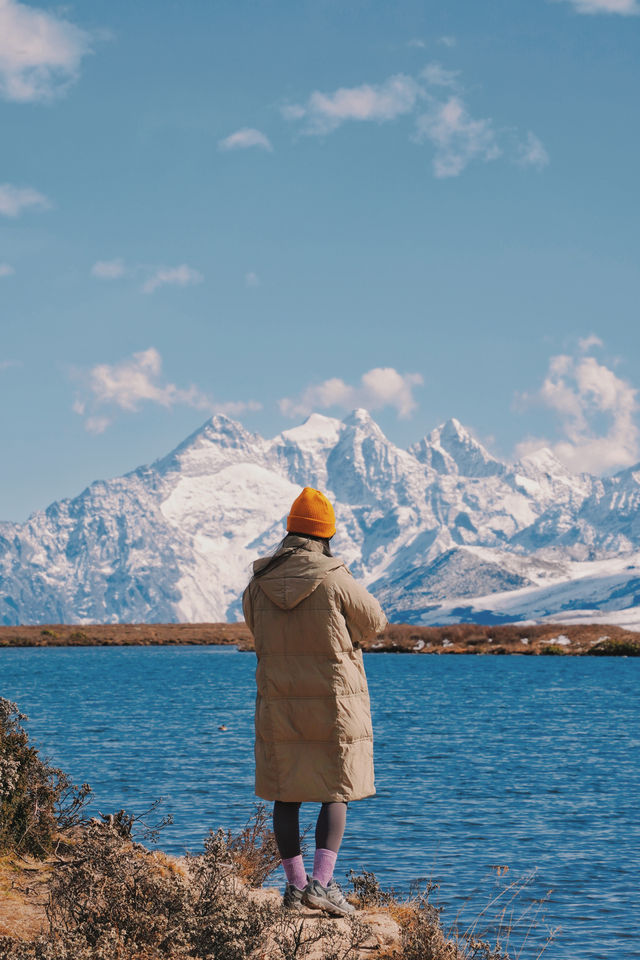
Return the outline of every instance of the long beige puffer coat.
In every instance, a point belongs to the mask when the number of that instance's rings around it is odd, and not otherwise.
[[[380,632],[388,623],[377,601],[356,581],[341,560],[324,555],[321,542],[290,533],[276,555],[282,558],[263,575],[252,580],[243,594],[243,610],[246,621],[254,636],[258,663],[256,673],[257,690],[255,720],[255,793],[265,800],[325,802],[357,800],[374,794],[373,739],[368,689],[359,642]],[[254,575],[270,562],[269,557],[254,562]]]

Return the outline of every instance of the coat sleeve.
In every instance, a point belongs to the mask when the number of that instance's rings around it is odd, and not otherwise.
[[[243,593],[242,602],[242,606],[244,618],[248,626],[252,633],[254,628],[253,607],[251,597],[250,585],[248,585]]]
[[[345,567],[336,578],[336,596],[346,623],[352,642],[356,645],[371,638],[383,630],[389,623],[378,601],[362,586],[355,579]]]

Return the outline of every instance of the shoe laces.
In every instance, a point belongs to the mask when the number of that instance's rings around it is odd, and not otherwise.
[[[345,899],[344,894],[340,886],[336,881],[332,879],[328,885],[327,890],[333,890],[339,895],[341,899]]]

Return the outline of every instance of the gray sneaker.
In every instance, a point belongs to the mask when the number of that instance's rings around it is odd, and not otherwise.
[[[282,904],[283,909],[290,910],[300,910],[302,906],[302,900],[303,890],[300,889],[293,884],[287,882],[285,886],[285,890],[283,895]],[[310,879],[307,873],[307,886],[310,880]]]
[[[318,908],[337,916],[341,916],[354,913],[356,908],[346,900],[342,891],[335,880],[331,880],[327,887],[322,886],[316,878],[310,878],[302,894],[302,903],[307,906]]]

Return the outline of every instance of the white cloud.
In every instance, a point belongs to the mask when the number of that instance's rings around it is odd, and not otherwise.
[[[283,113],[287,119],[306,120],[305,132],[312,134],[323,134],[333,131],[344,122],[349,120],[385,122],[413,111],[417,99],[420,94],[420,86],[412,77],[399,74],[378,85],[365,84],[350,88],[341,88],[329,94],[318,91],[313,92],[305,105],[291,105],[284,108]]]
[[[455,46],[457,42],[455,36],[451,35],[445,35],[438,38],[438,43],[449,48],[451,48]]]
[[[0,371],[16,367],[20,367],[23,365],[21,361],[10,359],[6,360],[0,361]]]
[[[33,208],[42,210],[51,207],[50,201],[41,193],[31,187],[18,187],[9,183],[0,184],[0,214],[10,217],[17,217],[26,209]]]
[[[292,121],[299,120],[305,117],[306,113],[306,108],[300,105],[292,104],[286,104],[281,107],[282,116],[286,119]]]
[[[124,263],[120,257],[112,260],[100,261],[95,262],[91,269],[91,275],[98,278],[105,279],[115,279],[123,277],[126,271]]]
[[[568,355],[558,355],[551,358],[547,375],[540,389],[535,395],[522,397],[526,401],[538,401],[552,409],[558,416],[564,437],[556,443],[529,439],[518,446],[517,453],[521,455],[539,446],[549,446],[558,459],[572,470],[600,473],[635,464],[640,458],[640,432],[636,423],[638,407],[636,388],[591,356],[575,358]]]
[[[576,11],[581,14],[593,14],[606,13],[624,15],[638,15],[640,12],[640,6],[636,0],[556,0],[556,2],[570,2]]]
[[[362,407],[373,410],[389,407],[394,408],[401,419],[409,417],[417,405],[413,395],[413,390],[424,382],[421,375],[413,373],[401,374],[393,368],[375,368],[363,374],[357,386],[349,385],[339,378],[331,378],[319,384],[309,386],[298,399],[284,398],[279,401],[280,410],[287,416],[294,418],[307,415],[318,409],[340,407],[347,410]]]
[[[215,404],[211,412],[215,413],[224,414],[228,416],[237,416],[249,411],[255,412],[262,409],[262,403],[255,401],[228,401]]]
[[[254,271],[250,271],[245,274],[244,280],[247,287],[256,287],[260,285],[260,278]]]
[[[517,146],[517,154],[519,163],[524,166],[530,166],[541,169],[548,165],[549,161],[549,156],[547,151],[538,137],[530,131],[524,141],[520,142]]]
[[[424,49],[426,46],[425,40],[418,38],[413,38],[407,42],[407,46],[414,48]]]
[[[118,363],[113,364],[99,363],[80,376],[83,382],[83,395],[75,398],[72,408],[75,413],[85,417],[85,430],[97,434],[104,432],[114,419],[103,411],[105,407],[128,412],[138,412],[142,403],[151,403],[167,408],[183,405],[213,413],[240,414],[247,411],[260,409],[261,405],[254,401],[234,401],[218,403],[194,385],[183,388],[165,380],[162,374],[162,357],[156,348],[150,347]]]
[[[77,79],[82,58],[90,52],[90,34],[54,13],[12,0],[0,0],[0,95],[8,100],[21,102],[46,101],[64,92],[73,81]]]
[[[152,274],[144,283],[141,289],[145,294],[150,294],[160,287],[167,285],[175,285],[183,287],[200,283],[204,279],[201,273],[185,264],[172,268],[162,267],[155,268]]]
[[[413,140],[418,143],[430,142],[435,149],[433,168],[435,176],[441,178],[457,176],[474,160],[488,161],[503,157],[524,167],[545,167],[549,161],[547,151],[538,137],[531,131],[523,138],[511,128],[497,128],[490,118],[474,118],[463,97],[464,91],[457,72],[432,61],[415,77],[400,74],[389,78],[381,84],[368,84],[347,88],[340,88],[332,93],[312,92],[305,104],[289,104],[282,108],[283,116],[290,121],[302,124],[302,133],[319,135],[330,133],[347,121],[371,121],[382,123],[415,113],[422,105],[427,108],[416,116]]]
[[[417,118],[416,127],[416,138],[418,142],[429,140],[435,147],[433,166],[435,176],[439,178],[458,176],[472,160],[477,158],[487,161],[498,159],[502,152],[490,119],[473,119],[459,96],[452,96],[443,102],[433,99],[430,109]]]
[[[258,147],[269,152],[273,152],[273,147],[269,139],[265,134],[258,130],[253,128],[242,128],[223,139],[219,141],[218,146],[220,150],[225,151]]]
[[[85,422],[85,429],[90,433],[97,435],[102,434],[113,421],[108,417],[94,416],[89,416]]]
[[[456,86],[458,81],[459,71],[454,71],[446,69],[439,62],[432,62],[423,69],[420,74],[421,78],[429,85],[434,86]]]
[[[581,352],[587,352],[594,347],[603,347],[603,340],[593,333],[584,338],[579,338],[578,345]]]
[[[197,284],[202,282],[204,278],[200,272],[184,263],[175,267],[155,266],[144,264],[127,265],[121,257],[110,260],[98,261],[94,263],[91,269],[91,275],[96,278],[104,280],[113,280],[125,277],[142,276],[147,276],[141,287],[142,292],[150,294],[162,286],[171,285],[183,287]]]
[[[16,273],[14,267],[9,264],[4,262],[0,262],[0,278],[10,276]]]
[[[136,411],[140,402],[146,400],[168,407],[178,404],[184,404],[204,409],[210,405],[209,399],[196,388],[192,386],[186,389],[178,388],[175,384],[162,382],[161,375],[162,360],[159,353],[155,348],[151,347],[146,350],[133,354],[132,358],[115,365],[99,364],[93,367],[89,376],[90,389],[94,399],[100,404],[113,404],[124,410]]]

